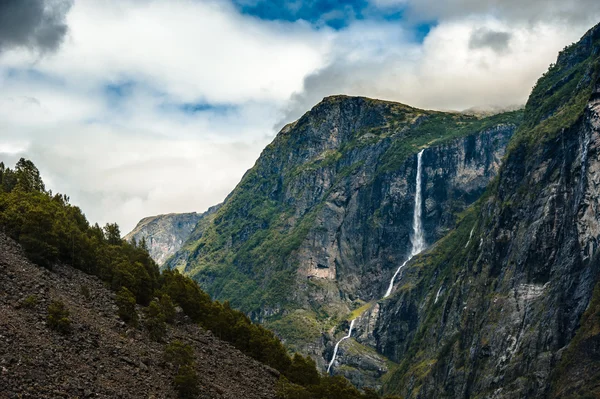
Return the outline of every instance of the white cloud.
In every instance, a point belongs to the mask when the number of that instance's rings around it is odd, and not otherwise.
[[[556,58],[559,50],[580,38],[589,27],[581,24],[538,23],[534,24],[501,20],[491,17],[465,17],[441,22],[432,29],[422,43],[417,43],[395,22],[372,24],[355,24],[338,36],[328,65],[307,77],[303,91],[296,93],[281,124],[287,120],[299,117],[305,110],[325,96],[340,93],[373,97],[402,102],[414,106],[428,109],[461,110],[477,106],[509,106],[525,103],[533,84]],[[501,32],[507,36],[503,47],[498,48],[497,44],[473,46],[473,37],[481,32]],[[361,54],[356,54],[344,45],[349,42]]]
[[[372,5],[379,8],[401,7],[405,9],[407,16],[419,20],[438,20],[459,19],[475,15],[484,15],[507,20],[532,23],[545,22],[579,23],[589,25],[597,23],[600,10],[600,2],[594,0],[501,0],[369,0]]]
[[[39,166],[50,188],[70,195],[73,202],[81,206],[93,222],[119,221],[125,233],[141,218],[150,214],[202,210],[223,200],[255,160],[272,135],[272,126],[279,117],[281,104],[296,90],[301,90],[304,76],[323,65],[331,34],[326,29],[315,33],[308,24],[265,22],[241,15],[222,1],[110,0],[106,1],[78,0],[67,17],[69,32],[63,45],[56,53],[39,58],[22,49],[4,53],[0,59],[0,157],[13,162],[17,156],[28,156]],[[224,105],[195,113],[183,113],[179,105],[198,101]],[[107,84],[129,83],[124,96],[107,94]]]
[[[271,139],[275,123],[295,119],[326,95],[343,93],[394,100],[425,108],[462,109],[480,105],[510,105],[524,102],[534,82],[565,45],[578,39],[589,26],[587,20],[598,16],[596,2],[583,11],[584,0],[564,5],[553,0],[537,19],[529,18],[533,5],[505,4],[451,0],[460,13],[432,0],[404,0],[417,21],[433,16],[440,21],[420,43],[408,24],[376,20],[352,21],[348,27],[337,32],[303,23],[270,22],[243,15],[223,0],[77,0],[67,16],[69,31],[60,50],[37,59],[24,49],[0,54],[0,158],[12,163],[20,156],[30,157],[40,168],[49,188],[69,194],[93,222],[117,221],[126,233],[141,217],[168,212],[201,211],[223,200]],[[193,113],[181,111],[182,103],[210,103],[204,111]],[[392,7],[397,0],[374,0],[377,7]],[[527,16],[514,17],[523,6]]]
[[[306,24],[263,22],[240,15],[224,1],[202,2],[187,0],[160,1],[118,0],[99,1],[91,0],[78,0],[68,15],[70,33],[60,52],[43,60],[37,67],[45,72],[62,76],[86,86],[110,81],[139,80],[156,90],[186,101],[204,100],[210,102],[241,102],[251,100],[285,100],[292,91],[301,89],[302,80],[307,71],[313,70],[321,65],[321,54],[328,46],[323,34],[317,34]],[[23,54],[15,55],[16,61],[22,63]]]

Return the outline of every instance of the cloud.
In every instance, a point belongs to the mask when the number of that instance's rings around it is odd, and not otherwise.
[[[65,22],[65,16],[71,6],[71,2],[63,0],[2,0],[0,4],[0,51],[16,47],[20,47],[41,52],[55,51],[62,42],[67,31],[67,26]]]
[[[569,1],[559,0],[449,0],[442,1],[435,0],[369,0],[374,7],[385,8],[401,8],[406,10],[406,15],[411,18],[423,20],[440,20],[457,19],[477,15],[490,16],[509,21],[517,21],[530,23],[558,21],[571,24],[584,24],[589,25],[598,23],[597,17],[600,12],[600,3],[596,0],[573,0]]]
[[[506,51],[509,47],[509,44],[512,34],[508,32],[496,31],[486,28],[478,28],[473,31],[469,40],[469,49],[476,49],[489,48],[499,53]]]
[[[326,95],[343,93],[393,100],[424,108],[461,109],[485,105],[510,105],[524,102],[532,86],[564,46],[578,39],[590,25],[582,20],[599,16],[595,2],[547,2],[549,10],[541,10],[541,2],[522,4],[513,0],[505,2],[449,0],[456,10],[434,0],[377,0],[366,6],[366,1],[346,2],[281,0],[290,16],[289,20],[242,12],[231,2],[220,0],[77,0],[57,25],[68,26],[69,31],[56,51],[39,59],[36,52],[49,52],[37,47],[33,54],[27,40],[2,47],[0,66],[0,159],[12,164],[21,156],[30,157],[40,168],[49,188],[69,194],[93,222],[117,221],[126,233],[144,216],[170,212],[201,211],[223,200],[275,134],[272,126],[295,120]],[[240,0],[247,7],[270,3],[264,0]],[[416,31],[420,21],[432,22],[430,30]],[[343,18],[344,24],[331,28],[325,22]],[[337,4],[331,8],[318,8],[317,4]],[[2,34],[0,25],[0,43],[8,43]],[[309,9],[313,18],[301,16]]]
[[[316,32],[305,22],[264,22],[252,17],[240,15],[233,6],[221,1],[162,0],[145,2],[134,0],[78,0],[67,15],[68,37],[57,52],[39,60],[23,48],[12,48],[0,57],[0,159],[11,164],[22,155],[32,159],[40,168],[49,188],[69,194],[74,203],[81,206],[93,222],[117,221],[126,233],[140,218],[153,214],[170,212],[201,211],[223,200],[273,137],[272,125],[280,116],[280,108],[294,91],[301,90],[304,76],[324,65],[331,34],[327,28]]]
[[[525,103],[533,85],[565,46],[579,39],[590,26],[578,24],[506,21],[490,16],[440,20],[431,30],[422,43],[412,39],[410,32],[395,22],[357,23],[337,35],[327,66],[306,77],[303,90],[294,94],[284,117],[276,126],[280,127],[291,120],[295,119],[325,96],[337,94],[359,95],[396,101],[427,109],[450,110],[461,110],[478,106],[511,106]]]

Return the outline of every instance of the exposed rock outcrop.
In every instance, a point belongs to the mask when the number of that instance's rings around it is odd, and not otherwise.
[[[173,255],[177,252],[190,237],[191,233],[195,230],[201,235],[201,229],[196,229],[198,223],[204,220],[210,219],[218,209],[219,205],[207,209],[206,213],[185,213],[179,214],[175,213],[148,217],[141,220],[133,230],[124,237],[128,242],[134,240],[138,243],[145,239],[149,254],[160,267]]]

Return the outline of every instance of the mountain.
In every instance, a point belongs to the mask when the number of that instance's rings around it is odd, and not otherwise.
[[[432,244],[454,228],[459,213],[478,199],[497,172],[509,140],[521,121],[522,113],[518,111],[482,118],[467,115],[420,110],[402,104],[357,97],[335,96],[326,98],[296,122],[284,127],[225,201],[210,223],[192,237],[166,265],[185,271],[216,299],[225,300],[278,333],[289,347],[311,355],[323,371],[333,348],[333,335],[336,324],[358,309],[382,296],[396,270],[409,254],[417,154],[423,148],[423,194],[427,199],[423,208],[424,240]]]
[[[399,392],[406,398],[456,397],[525,398],[591,398],[600,396],[600,97],[600,24],[588,32],[580,41],[561,52],[557,61],[536,84],[526,105],[523,123],[512,139],[498,177],[476,204],[464,212],[457,228],[427,251],[406,265],[400,283],[402,287],[389,298],[378,302],[376,320],[372,335],[378,352],[399,363],[386,377],[384,392]]]
[[[191,234],[201,220],[205,222],[210,219],[219,208],[220,204],[209,209],[204,213],[187,213],[177,214],[175,213],[164,215],[153,216],[142,219],[133,230],[124,237],[125,240],[130,241],[134,240],[140,242],[144,239],[148,248],[150,255],[159,265],[163,265],[167,259],[177,252],[190,237]],[[196,229],[197,232],[202,230]]]

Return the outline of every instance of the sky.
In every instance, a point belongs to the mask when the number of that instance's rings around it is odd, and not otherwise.
[[[396,101],[427,109],[462,110],[474,107],[509,107],[524,104],[534,83],[565,46],[578,40],[587,30],[600,21],[600,0],[585,0],[307,0],[1,0],[0,5],[0,160],[12,166],[21,156],[32,160],[39,168],[48,188],[69,195],[72,203],[81,207],[91,222],[117,222],[125,234],[143,217],[164,213],[202,211],[222,201],[285,123],[295,120],[326,96],[337,94],[359,95]]]

